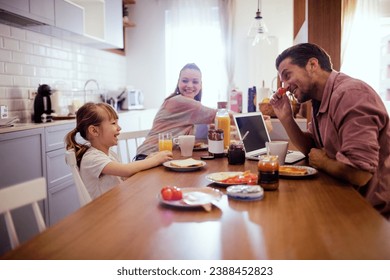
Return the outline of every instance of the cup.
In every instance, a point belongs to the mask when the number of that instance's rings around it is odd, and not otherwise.
[[[266,142],[266,147],[269,152],[270,155],[278,155],[279,165],[284,165],[288,149],[288,142],[286,141],[269,141],[271,142]]]
[[[165,150],[172,151],[172,145],[173,147],[172,140],[172,133],[170,132],[165,132],[163,133],[159,133],[158,137],[159,141],[158,143],[159,145],[159,151],[163,151]]]
[[[187,157],[192,156],[193,149],[195,144],[195,136],[193,135],[181,135],[176,138],[173,139],[173,143],[177,145],[179,145],[181,151],[181,155]]]

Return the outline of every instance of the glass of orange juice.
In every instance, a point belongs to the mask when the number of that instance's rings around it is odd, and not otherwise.
[[[164,133],[159,133],[159,151],[168,150],[168,151],[172,151],[172,133],[170,132],[162,132]]]

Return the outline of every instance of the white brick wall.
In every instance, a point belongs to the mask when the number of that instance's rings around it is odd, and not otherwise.
[[[84,84],[89,79],[96,79],[99,83],[101,90],[115,90],[126,85],[126,57],[102,50],[91,48],[72,42],[22,29],[0,24],[0,105],[8,105],[10,117],[17,116],[22,121],[30,121],[34,101],[29,99],[28,91],[37,90],[39,84],[47,84],[62,91],[63,105],[75,98],[82,98]],[[94,96],[88,100],[99,100],[99,92],[93,89],[92,84],[89,93]]]

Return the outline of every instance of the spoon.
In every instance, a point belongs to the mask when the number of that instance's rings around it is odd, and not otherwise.
[[[244,139],[248,136],[249,132],[250,131],[246,131],[246,132],[242,138],[241,143],[243,143]]]

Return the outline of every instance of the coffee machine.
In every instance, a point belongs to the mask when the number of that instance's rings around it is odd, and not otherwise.
[[[34,116],[33,118],[35,123],[41,123],[50,122],[52,121],[52,117],[51,113],[53,113],[50,96],[52,92],[51,93],[51,88],[46,84],[41,84],[43,85],[39,85],[37,94],[34,101]]]

